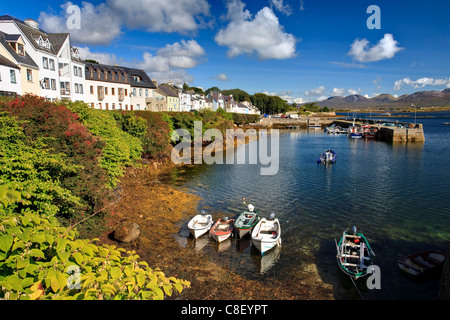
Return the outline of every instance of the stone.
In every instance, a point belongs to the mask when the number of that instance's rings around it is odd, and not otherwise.
[[[128,222],[123,222],[119,224],[116,228],[114,232],[114,238],[119,241],[121,242],[128,243],[135,240],[139,237],[140,233],[140,227],[137,223],[126,221]]]

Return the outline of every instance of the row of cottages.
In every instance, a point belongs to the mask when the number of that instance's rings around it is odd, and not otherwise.
[[[144,70],[93,63],[81,59],[77,48],[71,46],[70,33],[47,33],[40,29],[38,23],[31,19],[23,21],[8,15],[0,16],[0,95],[22,95],[29,93],[41,96],[50,101],[61,100],[84,101],[96,109],[109,110],[138,110],[187,112],[195,110],[210,109],[216,111],[219,107],[229,112],[252,114],[260,114],[258,110],[249,103],[245,102],[241,103],[234,101],[232,95],[228,96],[213,92],[207,96],[198,94],[191,90],[183,90],[182,86],[178,86],[171,83],[158,85],[156,80],[151,80]]]

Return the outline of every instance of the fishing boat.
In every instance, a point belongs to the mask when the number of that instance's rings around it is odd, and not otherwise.
[[[195,216],[190,220],[187,226],[194,238],[196,239],[206,233],[210,230],[213,222],[212,216],[203,213]]]
[[[440,268],[443,264],[445,259],[445,255],[442,251],[431,250],[429,251],[425,251],[413,253],[406,256],[398,260],[398,265],[400,269],[411,275],[416,276],[421,276],[432,273]]]
[[[281,228],[279,220],[272,215],[270,219],[262,218],[257,224],[254,228],[252,232],[252,242],[255,247],[263,254],[278,245],[281,245]]]
[[[362,127],[363,135],[365,139],[374,139],[376,136],[378,129],[374,127],[367,125],[363,126]]]
[[[243,237],[251,231],[259,221],[259,214],[257,210],[255,210],[253,205],[249,203],[248,208],[248,210],[246,210],[239,215],[236,219],[234,225],[235,231],[239,238]]]
[[[336,243],[337,254],[336,256],[337,262],[341,270],[351,278],[355,280],[368,275],[367,268],[373,264],[373,258],[375,255],[370,246],[365,236],[357,231],[356,227],[353,227],[352,232],[344,231],[339,243]]]
[[[336,161],[337,156],[335,152],[333,150],[329,149],[330,150],[326,150],[317,160],[317,163],[335,163]]]
[[[234,229],[234,223],[235,219],[228,219],[228,217],[224,218],[219,218],[216,222],[212,227],[210,231],[210,236],[215,240],[220,243],[220,242],[224,241],[230,237]]]
[[[356,125],[354,120],[353,123],[348,129],[349,136],[352,138],[358,139],[363,137],[363,134],[361,128]]]

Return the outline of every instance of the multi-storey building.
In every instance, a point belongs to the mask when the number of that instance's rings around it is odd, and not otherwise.
[[[149,109],[148,104],[155,96],[156,85],[152,81],[146,73],[145,71],[139,69],[125,68],[124,66],[125,73],[126,71],[128,75],[130,80],[130,93],[131,102],[130,110],[136,110],[136,111]]]
[[[11,37],[18,37],[17,45],[25,51],[35,63],[38,67],[39,73],[35,76],[31,69],[22,74],[27,80],[24,84],[38,83],[39,90],[31,89],[32,93],[39,95],[53,101],[57,99],[83,100],[84,96],[85,85],[83,73],[84,63],[79,57],[76,49],[72,48],[70,44],[70,36],[68,33],[60,34],[47,33],[39,28],[39,24],[35,21],[30,19],[23,21],[7,15],[0,17],[0,30]],[[24,93],[29,92],[22,81],[22,85]]]

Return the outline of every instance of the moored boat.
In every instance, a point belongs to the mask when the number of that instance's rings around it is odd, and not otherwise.
[[[252,232],[252,242],[255,247],[263,254],[276,246],[281,244],[281,228],[279,220],[274,217],[271,219],[262,218],[254,228]]]
[[[413,253],[399,259],[398,264],[399,268],[409,274],[415,276],[421,276],[432,273],[440,268],[443,264],[445,260],[445,255],[443,252],[435,250],[431,250],[429,251],[425,251]]]
[[[195,216],[189,221],[189,222],[187,226],[194,238],[196,239],[206,233],[210,230],[213,222],[212,215],[200,214]]]
[[[336,243],[337,254],[336,257],[338,265],[343,272],[353,279],[357,279],[368,275],[367,268],[373,264],[373,258],[375,255],[370,246],[365,236],[361,233],[357,232],[356,227],[353,227],[353,232],[344,231],[339,243]]]
[[[330,150],[326,150],[317,160],[317,163],[335,163],[336,161],[337,156],[335,152],[333,150],[329,149]]]
[[[236,219],[234,225],[235,231],[239,238],[243,237],[247,234],[251,232],[254,226],[255,227],[259,220],[259,214],[257,210],[255,210],[253,205],[249,204],[248,206],[248,210],[246,210],[239,215]]]
[[[362,126],[363,135],[365,139],[373,139],[375,138],[378,131],[378,129],[374,127],[366,125],[367,126]]]
[[[210,231],[210,235],[215,241],[220,242],[224,241],[230,237],[234,229],[234,223],[235,219],[221,218],[216,221],[216,222],[212,227]]]

